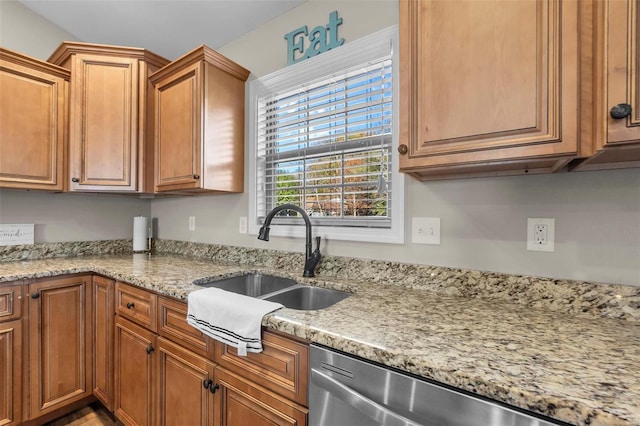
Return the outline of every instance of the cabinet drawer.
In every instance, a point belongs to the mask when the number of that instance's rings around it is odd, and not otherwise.
[[[12,285],[0,287],[0,322],[16,319],[20,318],[22,311],[22,284]]]
[[[188,324],[186,319],[187,313],[187,303],[164,297],[158,297],[158,318],[157,329],[159,334],[188,349],[209,359],[213,359],[214,351],[213,340],[203,334],[195,328]]]
[[[263,331],[262,343],[264,352],[258,353],[249,353],[246,357],[238,356],[235,348],[216,341],[215,361],[229,370],[241,375],[262,386],[302,405],[307,406],[308,359],[309,355],[309,346],[304,344],[268,331]]]
[[[125,284],[121,282],[116,282],[116,312],[120,315],[152,331],[156,332],[156,320],[157,296],[149,291]]]

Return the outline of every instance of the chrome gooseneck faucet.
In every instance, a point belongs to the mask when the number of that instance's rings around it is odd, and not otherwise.
[[[277,206],[268,213],[265,219],[264,225],[260,228],[258,238],[260,240],[269,241],[269,237],[270,225],[275,215],[284,210],[290,210],[300,213],[305,222],[306,230],[305,257],[305,263],[303,275],[305,277],[314,277],[314,272],[315,268],[321,259],[320,246],[321,236],[316,236],[316,249],[312,253],[312,225],[306,212],[300,207],[293,204],[283,204],[278,206]]]

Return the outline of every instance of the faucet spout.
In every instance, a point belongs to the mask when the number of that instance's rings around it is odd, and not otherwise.
[[[306,232],[305,251],[305,266],[303,276],[308,277],[313,277],[315,268],[320,260],[321,256],[319,248],[320,242],[320,237],[317,237],[317,247],[315,252],[312,251],[312,224],[305,210],[298,206],[293,204],[284,204],[277,206],[268,213],[266,217],[263,226],[259,229],[258,240],[269,241],[269,234],[271,222],[276,215],[282,211],[288,210],[297,212],[301,215],[305,223]]]

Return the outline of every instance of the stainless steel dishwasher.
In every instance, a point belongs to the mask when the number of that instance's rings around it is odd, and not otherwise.
[[[460,392],[350,356],[316,345],[311,345],[309,409],[309,426],[418,426],[547,426],[563,424],[540,418],[512,409],[494,402]]]

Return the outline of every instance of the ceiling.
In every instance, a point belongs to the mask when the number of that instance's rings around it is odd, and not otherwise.
[[[57,25],[81,41],[104,44],[111,44],[146,48],[168,59],[173,60],[200,45],[204,44],[215,49],[271,20],[305,1],[301,0],[139,0],[132,1],[113,0],[18,0],[24,5],[43,17]]]

